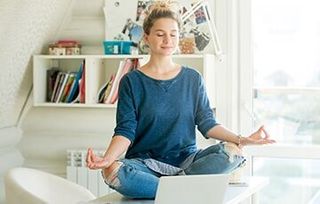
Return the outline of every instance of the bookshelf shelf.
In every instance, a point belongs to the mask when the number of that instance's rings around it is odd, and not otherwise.
[[[117,105],[115,104],[107,104],[97,103],[97,95],[101,87],[110,79],[111,75],[117,72],[121,60],[130,58],[131,59],[138,58],[141,66],[142,65],[147,62],[149,55],[69,55],[65,56],[43,55],[35,55],[33,58],[33,74],[34,84],[33,97],[34,101],[33,105],[39,107],[50,107],[73,108],[106,108],[115,109]],[[73,72],[77,72],[84,60],[85,64],[85,68],[84,72],[85,76],[85,84],[84,88],[85,94],[85,98],[84,103],[51,102],[47,94],[48,90],[47,85],[48,77],[47,71],[54,67],[58,68],[62,71],[68,73]],[[212,103],[214,100],[215,92],[214,90],[215,84],[214,75],[215,77],[214,60],[214,56],[207,54],[205,55],[174,55],[173,58],[179,64],[194,68],[200,72],[204,77],[209,97]]]
[[[45,107],[53,107],[76,108],[112,108],[114,109],[118,106],[115,104],[83,104],[75,103],[77,104],[63,103],[34,103],[34,106]]]

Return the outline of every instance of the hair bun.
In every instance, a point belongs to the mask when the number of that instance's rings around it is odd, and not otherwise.
[[[178,3],[177,1],[167,0],[157,0],[155,1],[150,5],[148,10],[150,14],[153,10],[169,10],[174,11],[176,12],[178,8]]]
[[[144,20],[143,25],[144,32],[149,36],[150,30],[156,20],[162,18],[170,18],[176,21],[178,25],[178,26],[180,30],[181,22],[179,10],[179,5],[177,1],[167,0],[157,0],[155,1],[151,1],[149,6],[146,11],[146,16]],[[177,5],[176,6],[176,7],[173,6]]]

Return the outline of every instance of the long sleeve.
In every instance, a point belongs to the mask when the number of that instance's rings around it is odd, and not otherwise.
[[[116,119],[117,123],[116,127],[114,131],[114,135],[120,135],[126,137],[130,140],[132,145],[135,138],[135,136],[137,125],[137,115],[134,107],[132,91],[128,78],[125,75],[120,82],[119,87],[119,97],[117,109]]]
[[[216,121],[213,111],[210,106],[210,104],[206,91],[203,78],[201,76],[199,80],[198,92],[196,117],[195,118],[195,122],[199,131],[200,131],[205,138],[209,138],[206,135],[209,130],[213,127],[218,124]]]

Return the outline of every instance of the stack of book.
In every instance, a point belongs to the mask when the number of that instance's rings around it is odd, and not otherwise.
[[[85,60],[80,65],[79,71],[71,72],[62,71],[58,68],[52,68],[47,71],[47,102],[51,102],[58,103],[60,102],[65,103],[74,103],[78,102],[83,103],[85,102]]]
[[[112,74],[109,80],[105,83],[103,85],[99,90],[97,96],[97,103],[113,104],[117,101],[118,97],[118,93],[119,85],[121,78],[127,73],[139,67],[139,60],[135,58],[133,59],[127,59],[120,61],[118,69],[116,74]]]

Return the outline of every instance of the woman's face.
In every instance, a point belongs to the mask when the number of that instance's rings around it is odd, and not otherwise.
[[[179,32],[178,23],[174,20],[170,18],[161,18],[157,20],[156,20],[150,30],[150,31],[149,35],[145,34],[145,38],[144,36],[145,41],[148,45],[152,53],[152,54],[163,55],[169,55],[173,54],[176,50],[178,45],[179,39]]]

